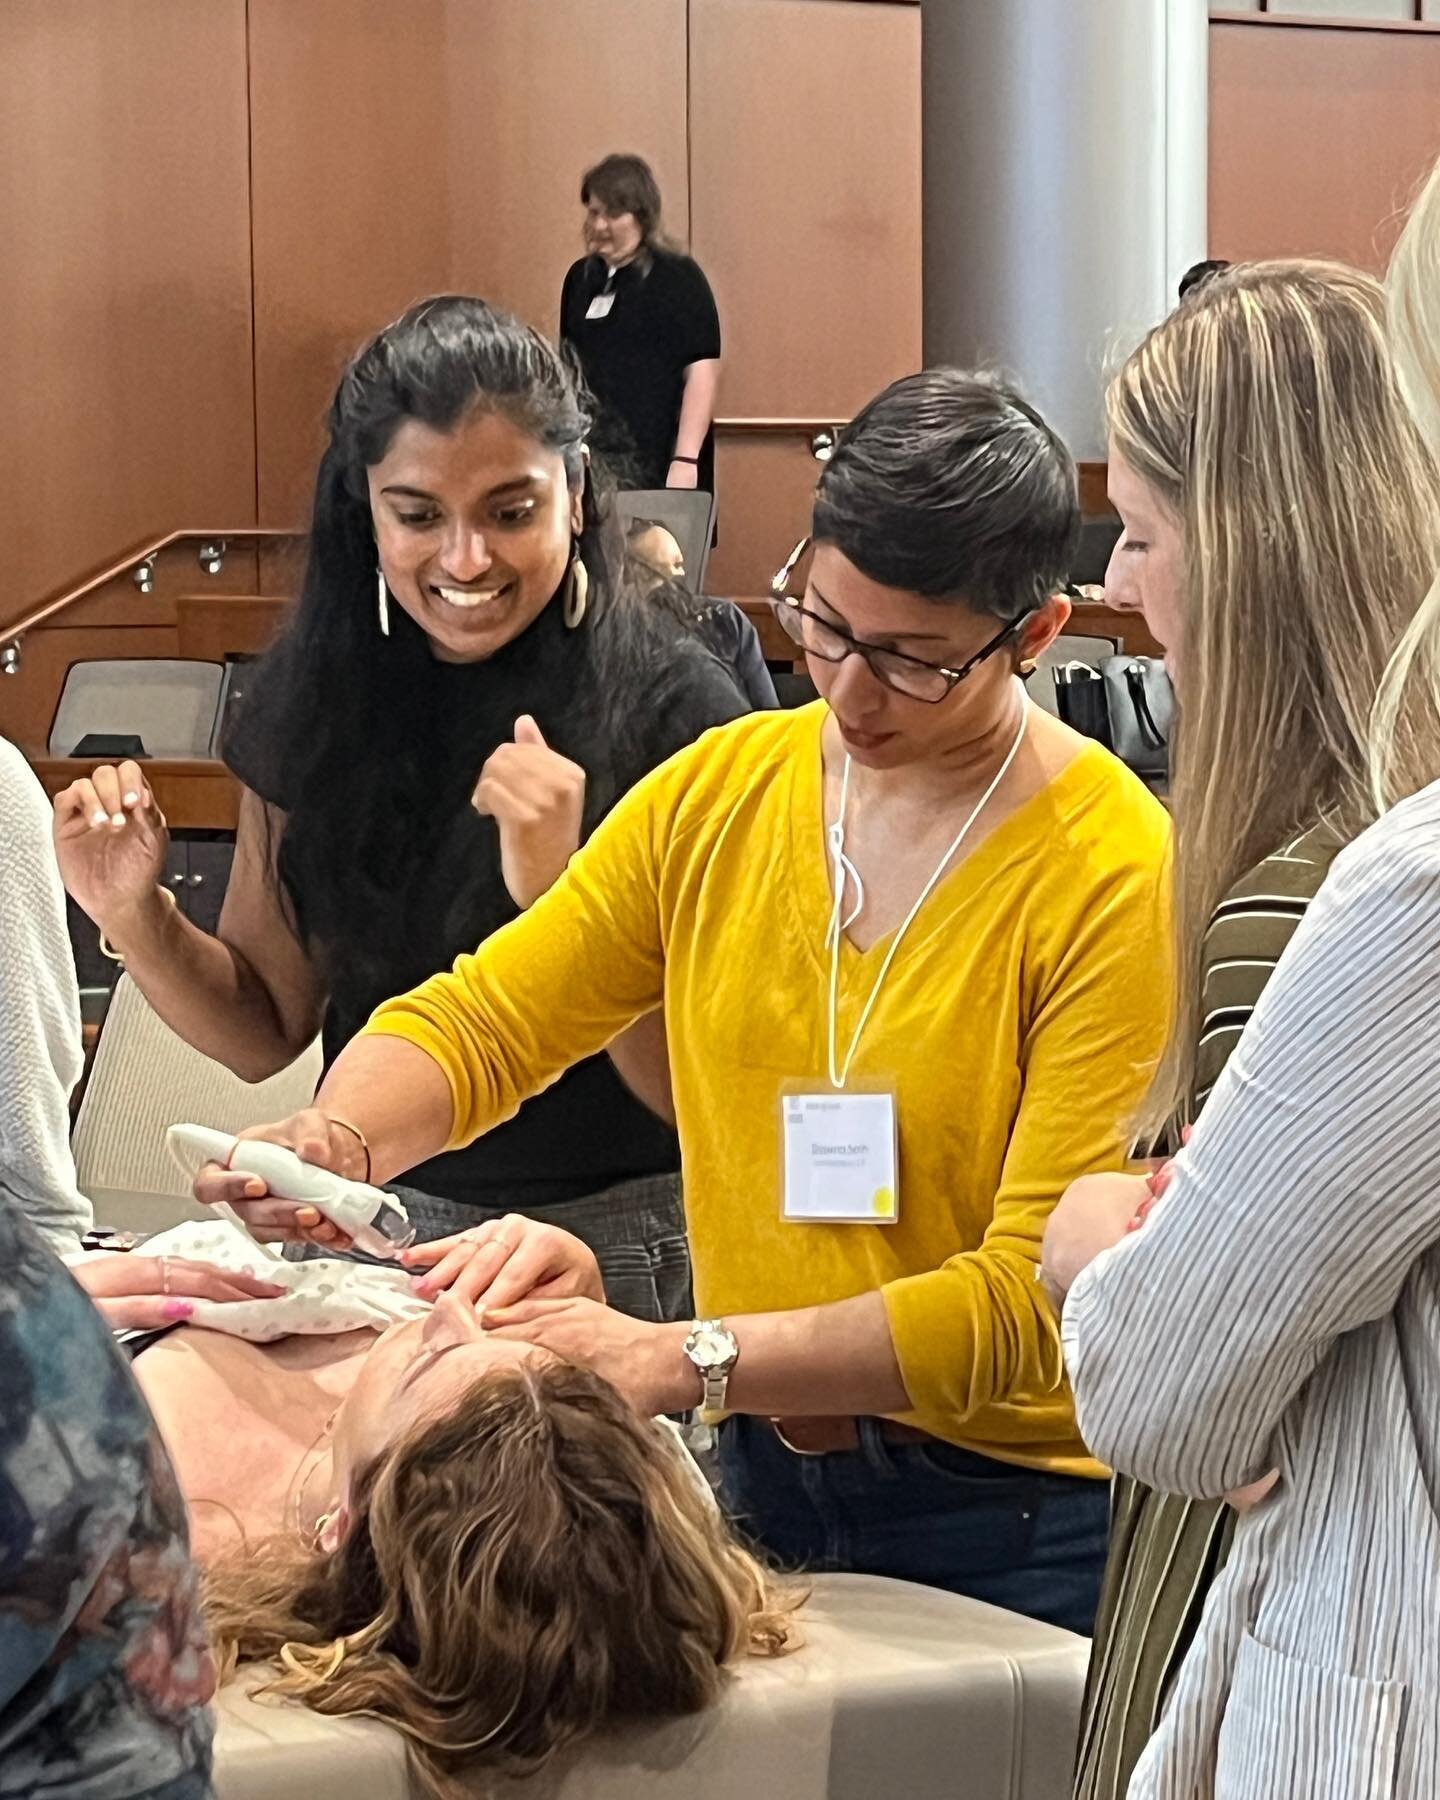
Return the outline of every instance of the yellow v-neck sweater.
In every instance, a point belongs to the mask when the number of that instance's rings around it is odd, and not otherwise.
[[[822,703],[794,713],[760,713],[709,733],[642,782],[606,819],[550,892],[453,969],[377,1010],[366,1032],[399,1036],[427,1052],[446,1074],[454,1096],[453,1148],[472,1140],[641,1016],[664,1004],[698,1306],[705,1317],[799,1308],[881,1289],[912,1410],[905,1419],[944,1439],[1014,1463],[1098,1476],[1077,1435],[1055,1321],[1035,1278],[1049,1210],[1073,1178],[1123,1164],[1131,1117],[1163,1043],[1171,994],[1167,896],[1169,825],[1163,809],[1125,768],[1092,745],[949,871],[918,914],[893,962],[858,1049],[851,1079],[893,1088],[899,1128],[899,1221],[892,1225],[788,1223],[781,1210],[780,1097],[784,1083],[827,1084],[825,935],[831,903],[822,818]],[[890,939],[859,953],[846,942],[841,956],[838,1042],[847,1046]]]

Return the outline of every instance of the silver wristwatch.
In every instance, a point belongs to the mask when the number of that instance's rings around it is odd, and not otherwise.
[[[683,1346],[687,1357],[701,1375],[703,1386],[701,1409],[708,1412],[724,1411],[729,1378],[738,1359],[739,1344],[722,1319],[697,1320]]]

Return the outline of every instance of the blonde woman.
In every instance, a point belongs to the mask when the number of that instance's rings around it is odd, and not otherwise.
[[[1386,650],[1426,596],[1440,547],[1436,468],[1399,403],[1374,284],[1327,265],[1263,265],[1223,275],[1151,335],[1111,389],[1112,472],[1148,615],[1172,647],[1183,716],[1176,790],[1180,943],[1201,1005],[1176,1031],[1152,1096],[1151,1123],[1213,1080],[1213,1095],[1142,1230],[1147,1184],[1113,1176],[1072,1190],[1051,1221],[1044,1270],[1065,1303],[1063,1334],[1083,1431],[1097,1454],[1174,1501],[1124,1482],[1079,1774],[1082,1793],[1263,1800],[1280,1793],[1353,1800],[1440,1792],[1440,1525],[1432,1502],[1440,1472],[1433,1422],[1440,1399],[1440,1210],[1436,1192],[1440,896],[1440,784],[1434,650],[1438,602],[1428,600],[1383,686],[1376,738],[1367,744],[1367,711]],[[1330,855],[1384,802],[1412,795],[1343,851],[1314,906],[1303,904]],[[1213,903],[1267,840],[1284,847],[1231,905]],[[1229,1547],[1221,1494],[1259,1488]],[[1410,232],[1434,245],[1440,208],[1434,185]],[[1266,985],[1267,966],[1303,910],[1291,949]],[[1367,786],[1367,754],[1384,770],[1376,799]],[[1135,1761],[1173,1677],[1159,1729]],[[1404,287],[1401,318],[1422,298]]]
[[[463,1765],[520,1775],[608,1724],[697,1712],[717,1698],[732,1660],[785,1649],[792,1633],[761,1569],[731,1538],[701,1474],[669,1426],[637,1414],[606,1381],[532,1346],[487,1335],[472,1308],[450,1295],[433,1307],[415,1299],[403,1274],[328,1260],[282,1266],[289,1293],[268,1312],[257,1306],[212,1311],[207,1330],[184,1324],[144,1351],[133,1368],[171,1452],[205,1578],[205,1611],[224,1681],[241,1661],[272,1661],[271,1690],[326,1714],[379,1716],[407,1737],[423,1784],[438,1795],[462,1792],[449,1779]],[[208,1227],[206,1249],[226,1266],[255,1267],[265,1259],[227,1226]],[[573,1239],[593,1293],[601,1292],[595,1259]],[[389,1328],[352,1328],[357,1308]]]

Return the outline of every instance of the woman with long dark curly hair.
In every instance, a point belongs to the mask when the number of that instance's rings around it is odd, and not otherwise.
[[[99,769],[57,801],[57,846],[68,889],[107,936],[158,1013],[192,1045],[254,1082],[287,1065],[321,1029],[331,1057],[385,998],[448,966],[544,893],[597,822],[641,776],[712,725],[748,711],[735,679],[675,610],[641,603],[626,590],[623,542],[585,444],[590,421],[584,394],[562,355],[538,333],[480,300],[448,297],[422,302],[380,333],[347,367],[331,407],[303,587],[292,621],[257,672],[227,738],[225,758],[245,786],[234,868],[216,936],[208,936],[166,903],[160,885],[167,832],[139,764]],[[474,1150],[440,1156],[413,1173],[412,1207],[422,1238],[518,1211],[555,1217],[598,1248],[610,1293],[625,1310],[656,1319],[689,1311],[676,1138],[616,1072],[664,1107],[667,1090],[658,1030],[648,1021],[605,1056],[591,1057]],[[364,1177],[370,1159],[357,1134],[351,1173]]]

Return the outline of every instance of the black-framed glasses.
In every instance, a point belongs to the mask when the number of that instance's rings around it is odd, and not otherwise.
[[[933,705],[945,699],[960,682],[1012,640],[1031,614],[1027,611],[1007,623],[979,650],[957,668],[940,665],[891,649],[866,644],[845,629],[804,606],[801,600],[788,592],[791,579],[811,540],[803,538],[771,582],[771,603],[778,623],[794,643],[808,654],[836,664],[859,654],[877,681],[905,697]]]

